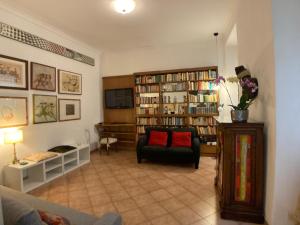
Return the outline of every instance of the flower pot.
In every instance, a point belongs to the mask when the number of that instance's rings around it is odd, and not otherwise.
[[[231,118],[232,122],[247,122],[248,118],[249,112],[248,110],[231,110]]]

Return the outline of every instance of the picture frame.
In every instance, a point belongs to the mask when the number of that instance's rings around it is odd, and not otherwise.
[[[31,74],[31,89],[35,90],[46,91],[56,92],[56,69],[57,68],[46,65],[34,62],[31,62],[30,66]]]
[[[62,121],[79,120],[81,119],[81,100],[79,99],[58,99],[59,118],[59,121],[64,122]]]
[[[58,70],[58,93],[63,94],[77,95],[81,95],[82,93],[82,75],[80,74],[75,73],[63,70]]]
[[[13,89],[24,90],[28,90],[28,61],[26,60],[16,58],[8,56],[2,55],[0,55],[0,89]]]
[[[34,94],[33,97],[33,124],[57,122],[57,96],[55,95],[42,95]]]
[[[0,96],[0,128],[16,127],[21,126],[27,126],[28,124],[28,104],[27,97],[10,97]]]

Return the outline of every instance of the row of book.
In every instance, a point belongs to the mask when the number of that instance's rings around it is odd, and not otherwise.
[[[158,125],[159,121],[159,119],[154,117],[150,118],[137,118],[137,124],[140,125]]]
[[[137,126],[137,133],[140,134],[144,134],[145,132],[145,126]]]
[[[187,72],[181,73],[176,73],[157,75],[150,75],[136,76],[135,80],[136,84],[159,83],[160,82],[178,82],[183,81],[202,80],[209,80],[216,79],[217,77],[217,71],[215,70],[208,70],[206,71]]]
[[[216,127],[214,126],[203,127],[199,126],[198,128],[197,126],[197,131],[199,136],[204,135],[216,135]]]
[[[191,114],[205,114],[218,113],[217,106],[217,104],[204,104],[206,105],[195,106],[191,106],[188,108],[188,112]]]
[[[137,115],[142,115],[140,114],[149,115],[154,115],[159,114],[159,107],[148,107],[144,108],[140,107],[136,107],[136,111]]]
[[[188,82],[188,89],[191,90],[214,90],[215,85],[214,82],[208,81],[192,81]]]
[[[145,86],[137,85],[136,88],[136,92],[139,93],[159,92],[160,88],[159,89],[159,85],[151,85]]]
[[[196,95],[189,95],[189,102],[201,102],[199,103],[204,102],[218,102],[218,99],[217,94],[213,93],[209,94],[205,94],[199,93]]]
[[[183,91],[187,90],[186,83],[167,83],[169,84],[164,84],[162,88],[165,91],[171,91],[169,92],[176,91]]]
[[[179,117],[164,117],[166,118],[162,118],[162,122],[164,126],[165,125],[180,126],[185,125],[185,118]]]
[[[202,126],[215,126],[216,124],[216,120],[214,118],[210,117],[190,117],[189,120],[189,124],[193,125]]]
[[[175,105],[165,105],[163,109],[163,113],[166,114],[185,114],[186,112],[187,105],[177,104]]]
[[[182,96],[182,99],[178,101],[178,97],[176,96],[172,96],[174,97],[164,95],[163,98],[163,103],[186,103],[187,101],[187,97],[186,95]]]
[[[136,97],[136,104],[158,104],[159,102],[159,97]]]

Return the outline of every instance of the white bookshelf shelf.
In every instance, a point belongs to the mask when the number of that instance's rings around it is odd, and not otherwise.
[[[63,175],[85,164],[90,162],[90,149],[89,145],[82,145],[69,152],[63,154],[59,154],[55,157],[38,163],[30,161],[26,165],[22,165],[18,164],[14,165],[12,164],[5,166],[4,171],[4,182],[5,186],[18,190],[22,192],[28,192]]]

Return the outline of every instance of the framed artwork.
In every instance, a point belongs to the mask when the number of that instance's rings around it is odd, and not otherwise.
[[[79,74],[62,70],[58,70],[58,87],[59,91],[57,91],[61,94],[68,94],[81,95],[82,93],[82,78],[81,74]]]
[[[49,95],[33,95],[33,123],[36,124],[43,123],[56,122],[57,120],[57,96]]]
[[[28,61],[20,59],[2,55],[0,55],[0,88],[13,89],[28,90]]]
[[[59,116],[59,121],[80,120],[81,118],[81,103],[79,99],[60,99],[58,100]]]
[[[27,102],[27,98],[25,97],[2,97],[1,95],[0,100],[0,128],[14,127],[19,126],[24,126],[28,125],[28,117]]]
[[[45,91],[51,91],[55,92],[56,90],[56,68],[41,64],[33,62],[31,62],[31,89]]]

